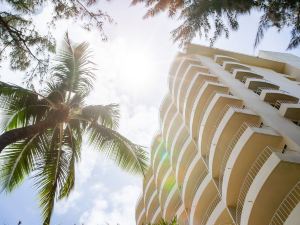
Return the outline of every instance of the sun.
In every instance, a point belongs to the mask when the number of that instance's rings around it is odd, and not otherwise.
[[[117,82],[121,83],[124,89],[131,92],[135,93],[139,93],[147,90],[147,87],[150,87],[154,80],[154,74],[156,70],[156,65],[153,50],[148,44],[148,46],[141,43],[134,43],[128,42],[124,39],[118,38],[120,39],[115,40],[111,47],[112,51],[112,58],[111,69],[115,71],[116,75]]]

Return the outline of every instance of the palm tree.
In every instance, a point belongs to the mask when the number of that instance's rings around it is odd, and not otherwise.
[[[39,192],[40,206],[42,210],[43,224],[49,224],[55,201],[69,196],[75,182],[75,164],[80,160],[83,136],[86,136],[88,143],[114,161],[124,170],[134,173],[144,173],[148,158],[146,153],[142,147],[133,143],[117,132],[119,113],[118,105],[114,104],[106,105],[85,105],[85,100],[93,88],[93,84],[95,80],[94,65],[90,60],[91,55],[87,43],[72,44],[66,33],[64,47],[60,52],[50,74],[48,81],[42,85],[42,91],[38,92],[15,85],[0,82],[0,108],[7,117],[2,121],[3,132],[0,136],[0,186],[5,192],[10,192],[20,185],[27,176],[32,177],[35,181],[35,185]]]

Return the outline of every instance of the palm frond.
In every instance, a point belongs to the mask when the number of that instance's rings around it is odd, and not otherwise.
[[[4,112],[8,113],[12,113],[17,111],[21,109],[27,104],[32,104],[37,102],[38,100],[38,94],[35,93],[29,90],[16,85],[10,84],[3,82],[0,81],[0,107]]]
[[[67,152],[63,148],[63,138],[64,134],[63,125],[61,124],[53,130],[51,141],[50,148],[43,157],[40,158],[38,165],[39,165],[37,174],[34,177],[36,181],[36,185],[39,191],[40,207],[42,208],[43,222],[44,225],[49,225],[54,206],[55,200],[57,199],[61,189],[66,181],[68,175],[67,173],[68,169],[67,166],[69,161]]]
[[[70,96],[71,93],[75,93],[79,94],[83,96],[87,96],[90,92],[92,90],[95,79],[94,70],[95,72],[95,64],[90,61],[91,56],[91,52],[89,50],[89,44],[85,42],[81,43],[77,45],[72,45],[67,33],[66,35],[64,49],[60,51],[56,60],[57,64],[53,68],[52,73],[52,77],[59,82],[61,86],[65,87],[66,91],[68,91]]]
[[[0,163],[1,167],[0,172],[0,179],[2,190],[10,192],[16,188],[20,184],[21,184],[25,177],[31,172],[32,172],[36,165],[36,160],[42,153],[45,149],[46,143],[46,138],[44,134],[38,134],[30,138],[13,144],[6,148],[4,152],[0,156]]]
[[[35,123],[44,119],[46,115],[49,110],[50,109],[48,105],[28,105],[17,111],[12,114],[8,116],[10,116],[9,120],[5,121],[3,121],[5,129],[5,130],[9,130],[14,129],[20,127],[24,127]]]
[[[87,106],[82,109],[82,117],[92,122],[96,122],[104,126],[109,128],[114,129],[118,128],[119,123],[118,125],[120,115],[119,110],[119,105],[117,104],[111,104],[107,105],[91,105]]]
[[[111,129],[99,124],[93,123],[88,127],[87,132],[89,139],[89,143],[93,146],[98,150],[102,152],[109,158],[113,160],[119,166],[123,169],[130,172],[135,173],[140,173],[144,174],[147,168],[147,164],[148,160],[147,152],[140,146],[133,143],[123,136],[117,132]]]
[[[75,128],[75,130],[73,130],[69,123],[65,129],[64,144],[65,149],[69,149],[69,163],[67,167],[67,173],[68,175],[60,191],[59,195],[59,199],[61,199],[69,196],[74,187],[75,181],[75,164],[80,158],[80,154],[81,154],[80,150],[81,148],[82,138],[81,133],[78,133]]]

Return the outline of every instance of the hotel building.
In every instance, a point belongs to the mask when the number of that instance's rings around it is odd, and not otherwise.
[[[223,225],[227,224],[246,225],[300,225],[300,219],[300,92],[300,58],[290,54],[260,51],[258,57],[191,44],[186,47],[183,53],[178,54],[171,65],[168,82],[169,90],[160,107],[160,131],[154,138],[151,148],[151,162],[143,181],[143,192],[136,205],[136,225],[156,223],[162,218],[169,221],[176,216],[180,225]]]

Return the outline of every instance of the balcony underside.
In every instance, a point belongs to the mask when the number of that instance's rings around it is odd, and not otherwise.
[[[279,206],[284,199],[297,183],[300,179],[300,157],[298,152],[289,152],[289,151],[282,154],[277,152],[271,155],[259,171],[251,185],[246,197],[243,207],[243,210],[241,220],[241,225],[247,225],[268,224]]]
[[[300,104],[295,104],[283,103],[285,104],[281,104],[281,106],[279,110],[279,113],[284,117],[290,120],[295,121],[300,121]]]
[[[279,86],[271,83],[265,80],[254,78],[248,78],[245,83],[245,86],[249,89],[254,91],[258,89],[259,88],[268,88],[276,90],[280,89],[279,88]]]
[[[204,216],[208,206],[209,206],[211,202],[218,193],[218,192],[214,183],[209,174],[208,174],[198,188],[193,199],[191,211],[190,216],[190,224],[193,225],[198,225],[201,223],[203,216]]]
[[[178,77],[183,75],[190,65],[200,66],[202,65],[200,61],[196,59],[187,58],[183,58],[185,59],[182,59],[175,73],[176,74],[172,74],[169,80],[170,92],[171,93],[173,93],[175,86],[174,88],[177,78],[178,80]]]
[[[179,93],[182,83],[185,79],[191,79],[189,78],[197,75],[197,73],[209,73],[208,69],[205,67],[201,65],[190,64],[184,72],[182,73],[177,74],[177,76],[174,82],[174,88],[172,94],[174,97],[174,99],[176,99]]]
[[[152,194],[151,198],[145,203],[148,204],[146,212],[146,217],[148,221],[152,221],[153,217],[154,217],[156,212],[159,207],[159,203],[157,191],[156,189]]]
[[[179,129],[178,130],[176,135],[173,141],[171,149],[171,156],[172,168],[176,168],[177,163],[180,152],[184,149],[182,149],[184,144],[188,138],[189,136],[188,132],[184,124],[185,123],[182,123],[182,127]]]
[[[224,61],[233,62],[239,62],[239,60],[235,58],[229,56],[221,55],[215,55],[214,58],[214,60],[217,64],[222,65],[223,65]]]
[[[198,188],[207,174],[207,170],[204,162],[202,158],[198,155],[193,159],[193,160],[191,164],[190,164],[183,182],[183,188],[182,192],[183,196],[183,201],[186,208],[191,208],[192,202],[194,198],[194,196]]]
[[[223,68],[228,71],[231,72],[237,69],[247,70],[251,70],[248,66],[237,62],[231,62],[225,61],[223,64]]]
[[[260,117],[249,110],[245,109],[239,109],[229,108],[229,109],[224,116],[213,135],[211,145],[205,141],[203,141],[204,146],[206,144],[207,148],[203,149],[202,155],[209,155],[209,167],[212,174],[213,178],[219,178],[220,164],[225,152],[224,146],[228,146],[227,145],[233,137],[236,132],[242,125],[242,124],[246,122],[250,124],[260,124]]]
[[[297,97],[293,96],[278,90],[262,90],[261,94],[260,95],[261,100],[262,100],[272,105],[276,105],[274,104],[278,101],[291,101],[296,103],[300,100]]]
[[[257,74],[248,70],[238,69],[236,69],[233,74],[233,77],[236,79],[240,80],[241,82],[246,78],[252,78],[263,79],[263,76]]]
[[[214,75],[205,75],[201,74],[203,75],[197,76],[192,80],[186,93],[183,99],[181,103],[180,101],[179,107],[182,113],[183,113],[183,117],[185,118],[185,121],[189,121],[192,108],[192,106],[196,98],[205,82],[208,81],[214,83],[218,83],[218,80],[216,76]]]
[[[228,87],[225,86],[221,84],[216,83],[206,82],[203,86],[196,99],[192,106],[191,105],[192,109],[189,124],[188,123],[192,137],[196,140],[198,139],[199,130],[202,119],[204,112],[207,108],[207,106],[212,99],[215,94],[218,93],[228,93]],[[188,116],[188,113],[184,114]],[[187,120],[184,121],[188,122]]]
[[[224,175],[222,189],[222,197],[226,200],[227,206],[235,208],[236,206],[240,189],[245,178],[252,164],[256,159],[259,154],[268,146],[273,148],[280,149],[282,148],[282,137],[272,130],[264,128],[252,128],[248,127],[242,135],[236,144],[231,153],[224,169]]]
[[[207,225],[217,225],[224,224],[229,225],[234,224],[234,223],[230,214],[223,201],[220,201],[211,214],[207,222]]]
[[[177,182],[181,187],[183,184],[184,180],[187,175],[187,171],[192,161],[196,156],[197,154],[197,150],[196,146],[191,138],[188,138],[186,142],[184,144],[178,158],[178,162],[176,164],[176,174]]]
[[[243,103],[242,100],[227,94],[223,94],[217,93],[213,98],[207,108],[203,116],[199,132],[198,145],[199,147],[200,145],[200,149],[204,149],[206,144],[206,140],[208,140],[209,136],[211,133],[216,121],[218,118],[220,113],[227,105],[239,107],[242,107]]]
[[[182,87],[181,87],[179,95],[177,97],[177,104],[180,112],[182,113],[184,110],[184,109],[186,103],[188,104],[191,100],[195,98],[197,94],[205,82],[206,81],[217,82],[218,78],[215,75],[203,73],[198,73],[189,80],[185,81]]]
[[[172,96],[169,94],[167,94],[162,103],[160,107],[160,114],[159,114],[162,121],[163,119],[164,118],[166,114],[168,109],[172,103]]]
[[[177,210],[178,210],[181,203],[181,198],[176,185],[175,185],[173,189],[170,191],[163,214],[163,217],[168,221],[172,220],[176,214]]]

